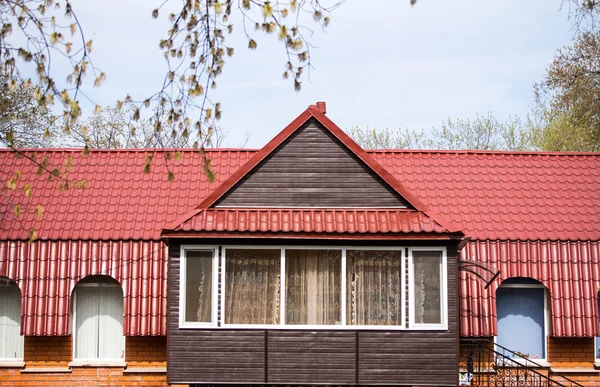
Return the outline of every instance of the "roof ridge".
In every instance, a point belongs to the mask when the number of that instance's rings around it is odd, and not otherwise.
[[[478,154],[501,155],[508,155],[513,156],[518,155],[541,156],[585,156],[600,157],[600,152],[562,152],[540,151],[517,151],[495,150],[436,150],[424,149],[420,150],[414,149],[366,149],[366,153],[412,153],[435,154]]]

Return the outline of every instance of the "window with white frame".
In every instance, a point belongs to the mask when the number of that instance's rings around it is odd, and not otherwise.
[[[446,271],[446,261],[445,250],[427,250],[419,248],[412,248],[409,253],[409,274],[410,282],[409,286],[411,295],[410,300],[410,317],[411,325],[415,327],[428,328],[434,328],[438,327],[443,328],[447,326]]]
[[[75,361],[124,361],[125,339],[123,333],[123,294],[121,286],[114,280],[104,277],[90,277],[77,284],[74,290],[74,357]]]
[[[23,337],[20,333],[21,309],[21,293],[17,284],[7,278],[0,278],[0,362],[23,361],[24,345]]]
[[[512,351],[520,353],[532,359],[546,359],[547,319],[547,309],[546,290],[543,284],[533,279],[520,277],[506,279],[496,291],[496,301],[498,324],[498,335],[496,341],[499,345]]]
[[[210,326],[215,324],[217,311],[215,305],[217,279],[216,248],[189,248],[182,245],[181,256],[180,309],[182,312],[180,315],[180,326],[195,327]]]
[[[217,247],[182,246],[180,289],[180,327],[220,326],[231,327],[338,327],[405,328],[405,280],[404,248],[377,248],[265,247],[223,247],[221,255],[220,281],[217,280]],[[419,284],[411,288],[418,293],[414,326],[423,329],[446,327],[445,250],[440,248],[415,250],[412,278],[417,278]],[[218,292],[220,296],[220,317],[217,325],[216,306]],[[218,281],[221,285],[220,292],[216,289]]]

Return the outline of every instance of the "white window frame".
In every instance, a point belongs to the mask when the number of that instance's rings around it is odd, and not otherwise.
[[[380,247],[358,246],[298,246],[262,245],[258,246],[236,245],[222,246],[221,265],[221,320],[219,326],[225,328],[256,329],[327,330],[337,329],[342,330],[357,330],[361,329],[376,330],[405,330],[405,311],[405,286],[405,247],[389,246]],[[307,324],[297,325],[285,324],[286,298],[286,267],[285,254],[286,250],[332,250],[341,251],[341,293],[341,313],[339,325],[321,325]],[[402,304],[400,325],[346,325],[346,290],[347,284],[346,261],[346,254],[348,250],[395,251],[400,251],[401,257],[401,296]],[[223,315],[225,310],[226,257],[228,249],[233,250],[249,249],[272,250],[280,250],[281,267],[280,276],[280,315],[279,324],[225,324]]]
[[[20,314],[19,327],[21,327],[22,321],[22,292],[18,284],[6,277],[1,276],[0,279],[0,287],[16,287],[19,292],[19,298],[18,300],[20,308]],[[0,357],[0,367],[5,366],[15,366],[15,367],[24,365],[24,357],[11,357],[5,358]],[[24,356],[24,340],[22,339],[20,344],[22,348],[21,350]],[[23,338],[23,335],[20,334],[20,337]]]
[[[218,305],[217,301],[219,272],[218,262],[218,257],[219,247],[212,245],[208,246],[204,245],[180,245],[180,270],[179,293],[179,328],[209,328],[217,326]],[[186,251],[212,251],[212,279],[211,322],[185,322],[186,297],[187,258]]]
[[[122,358],[80,358],[76,357],[77,331],[77,298],[78,294],[77,289],[83,287],[120,287],[123,294],[122,286],[118,283],[90,282],[85,282],[83,283],[77,283],[73,289],[73,314],[72,333],[73,337],[72,348],[72,357],[73,361],[69,363],[69,366],[125,366],[126,350],[126,343],[124,340],[123,353]],[[122,315],[121,326],[123,328],[124,321],[123,310],[120,315]]]
[[[408,252],[409,270],[408,274],[409,290],[409,329],[416,330],[448,330],[448,299],[447,276],[447,251],[446,247],[433,246],[431,247],[410,247]],[[414,296],[415,292],[414,287],[414,272],[413,251],[423,251],[442,252],[442,271],[440,281],[441,290],[440,291],[440,302],[441,324],[419,323],[415,323],[415,309]]]
[[[544,301],[543,299],[544,315],[544,351],[545,357],[537,359],[531,358],[530,360],[534,362],[538,363],[545,366],[548,358],[548,339],[550,332],[550,325],[549,327],[550,319],[550,315],[548,305],[548,296],[549,298],[548,289],[542,284],[518,284],[514,283],[504,284],[501,283],[498,289],[503,288],[534,288],[543,289],[543,293]],[[523,278],[537,280],[533,278],[527,277],[510,277],[503,280],[505,281],[512,278]],[[497,334],[494,338],[494,345],[496,345],[498,341],[498,337]],[[518,363],[519,359],[512,359]],[[512,350],[511,347],[507,349]],[[496,319],[498,318],[496,315]],[[497,300],[497,294],[496,297]]]

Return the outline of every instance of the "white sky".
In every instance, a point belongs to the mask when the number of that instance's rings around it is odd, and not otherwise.
[[[223,146],[238,147],[250,133],[249,147],[261,147],[281,130],[310,104],[320,101],[327,101],[329,117],[343,129],[353,127],[430,129],[446,118],[467,118],[492,111],[498,119],[527,114],[533,95],[533,84],[540,80],[558,48],[570,44],[574,34],[560,0],[513,0],[493,1],[471,0],[419,0],[416,6],[411,7],[408,0],[349,0],[333,14],[334,19],[325,34],[316,27],[312,41],[318,48],[312,51],[313,70],[298,94],[290,81],[281,79],[286,59],[283,48],[275,36],[256,35],[258,50],[249,51],[245,40],[236,35],[229,41],[237,43],[234,57],[228,61],[211,98],[222,102],[223,118],[220,124],[229,132]],[[128,93],[135,99],[142,99],[159,90],[166,68],[157,44],[168,28],[165,20],[152,20],[151,12],[162,0],[75,0],[73,5],[88,38],[94,41],[93,61],[96,66],[106,72],[108,78],[100,89],[86,90],[96,103],[103,105],[113,104]]]

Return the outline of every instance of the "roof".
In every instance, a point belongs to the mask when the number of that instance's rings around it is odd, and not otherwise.
[[[4,183],[19,170],[23,176],[17,190],[8,192],[8,200],[0,200],[0,240],[28,239],[30,228],[35,228],[40,239],[66,240],[159,239],[162,228],[184,218],[216,188],[256,154],[255,150],[207,150],[217,180],[209,182],[203,172],[202,157],[193,150],[182,150],[182,160],[165,161],[165,154],[170,150],[129,150],[93,151],[86,157],[78,150],[38,150],[39,158],[48,155],[53,165],[62,165],[70,155],[73,163],[68,178],[89,180],[86,189],[57,190],[57,181],[48,182],[46,176],[36,174],[37,166],[7,150],[0,150],[0,178]],[[600,240],[600,154],[547,154],[496,152],[437,151],[370,151],[369,155],[387,170],[422,202],[473,239],[532,240]],[[149,154],[155,155],[150,174],[143,174],[144,159]],[[12,203],[30,204],[16,220]],[[36,222],[34,207],[37,203],[43,207],[43,217]],[[31,197],[26,199],[22,190],[26,183],[33,185]],[[174,171],[175,181],[168,181],[168,170]]]
[[[600,241],[488,241],[471,241],[461,252],[461,257],[492,265],[501,271],[500,277],[486,289],[485,284],[465,272],[460,272],[460,317],[461,335],[466,336],[492,336],[497,334],[496,290],[503,280],[513,277],[524,277],[536,279],[546,287],[550,298],[549,309],[551,313],[551,335],[555,337],[591,337],[598,336],[598,284],[600,284]]]
[[[300,233],[307,237],[311,234],[352,234],[353,238],[360,238],[368,234],[394,234],[401,237],[406,234],[435,233],[454,234],[454,239],[463,237],[461,232],[429,208],[397,179],[377,162],[323,113],[319,107],[311,105],[250,159],[213,191],[189,214],[182,219],[182,223],[177,222],[165,228],[167,235],[172,235],[171,231],[204,232],[219,232],[219,235],[242,232],[250,232],[262,236],[266,233],[282,233],[295,234]],[[329,212],[315,212],[310,209],[283,212],[266,208],[259,213],[234,209],[222,210],[217,212],[211,209],[224,196],[234,191],[235,187],[247,177],[251,179],[254,171],[274,162],[277,166],[276,175],[285,175],[296,170],[298,149],[308,150],[312,143],[305,143],[295,136],[305,132],[306,126],[316,124],[319,128],[316,133],[326,133],[335,139],[329,140],[336,150],[344,149],[357,159],[361,166],[379,178],[382,184],[396,193],[408,206],[404,211],[345,211]],[[292,160],[281,165],[269,158],[278,154],[284,149],[292,147],[295,141],[302,146],[289,151],[294,156]],[[334,155],[327,161],[321,161],[326,167],[339,160],[343,155]],[[246,225],[247,215],[258,216],[259,224]],[[356,223],[366,216],[370,222],[368,228]],[[256,191],[248,191],[242,198],[242,203],[248,204],[248,194],[257,195]],[[317,196],[334,195],[329,187]],[[293,191],[301,189],[292,184],[286,183],[285,187]],[[367,202],[377,207],[379,202],[372,196]],[[264,203],[269,205],[275,201],[272,195]],[[348,203],[354,199],[351,193],[343,202]],[[290,204],[295,205],[301,197],[295,196]],[[257,186],[262,186],[265,182],[260,180]],[[345,179],[356,177],[348,174]],[[314,133],[306,135],[314,138]],[[280,180],[277,185],[285,185]],[[360,171],[366,176],[367,171]],[[343,188],[346,193],[350,188]]]
[[[27,335],[69,335],[71,300],[73,289],[79,280],[89,275],[107,275],[118,281],[121,285],[124,297],[123,314],[123,329],[125,335],[166,335],[167,305],[167,249],[163,241],[40,241],[33,243],[18,241],[0,241],[0,276],[4,276],[16,281],[21,290],[22,310],[21,333]]]
[[[260,232],[267,233],[271,237],[281,237],[288,233],[299,233],[313,239],[322,233],[342,235],[363,235],[378,236],[402,233],[415,237],[421,233],[435,233],[439,234],[448,233],[446,228],[427,216],[420,212],[403,209],[396,210],[354,209],[207,209],[199,211],[193,216],[176,227],[173,231],[178,232],[200,231],[207,233],[227,232],[242,235],[247,232]]]

